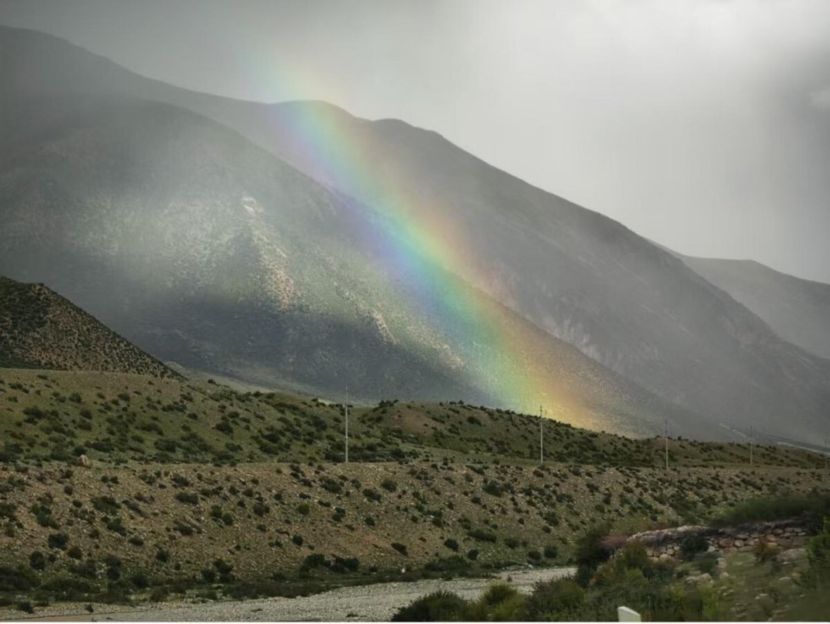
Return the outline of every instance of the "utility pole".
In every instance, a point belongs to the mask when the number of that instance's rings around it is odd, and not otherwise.
[[[754,434],[754,429],[752,426],[750,429],[750,465],[752,468],[753,464],[753,456]]]
[[[540,461],[540,465],[543,465],[544,461],[543,446],[543,440],[544,428],[543,430],[544,418],[543,408],[544,407],[540,406]]]
[[[828,468],[828,444],[827,437],[825,437],[824,440],[824,466],[826,472]]]
[[[348,387],[347,385],[345,408],[345,463],[348,464],[349,460],[349,403],[348,405],[349,398]]]
[[[667,418],[664,422],[665,429],[664,434],[664,445],[665,465],[665,469],[668,470],[668,423]]]

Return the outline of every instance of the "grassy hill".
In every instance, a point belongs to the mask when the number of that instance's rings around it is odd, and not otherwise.
[[[41,284],[25,284],[0,276],[0,367],[40,368],[137,373],[162,377],[176,375],[171,370],[104,326],[93,317]]]
[[[352,409],[350,420],[350,464],[343,463],[341,407],[318,399],[259,392],[242,393],[214,384],[137,375],[4,369],[0,376],[0,549],[0,601],[11,605],[23,595],[36,600],[126,600],[128,595],[159,598],[172,589],[215,597],[218,591],[237,596],[292,594],[336,584],[478,571],[509,564],[564,564],[572,557],[577,537],[590,525],[608,521],[618,533],[704,520],[744,500],[760,495],[828,489],[822,458],[806,452],[776,447],[755,447],[751,467],[746,445],[669,440],[670,469],[665,471],[662,439],[633,440],[545,421],[546,464],[538,466],[539,417],[457,403],[442,404],[387,402]],[[75,457],[85,452],[92,466],[82,468]]]

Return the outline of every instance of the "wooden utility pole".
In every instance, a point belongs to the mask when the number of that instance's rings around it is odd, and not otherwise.
[[[668,470],[668,423],[667,418],[664,422],[665,429],[664,434],[664,445],[665,465],[665,469]]]
[[[345,461],[344,463],[348,464],[349,460],[349,403],[348,405],[349,398],[348,387],[347,387],[345,407],[344,415],[345,417]]]
[[[750,429],[750,465],[752,468],[753,464],[753,457],[754,435],[754,429],[752,426]]]
[[[543,408],[544,407],[540,406],[540,461],[540,465],[543,465],[544,461],[543,446],[543,442],[544,428],[543,430],[544,418]]]

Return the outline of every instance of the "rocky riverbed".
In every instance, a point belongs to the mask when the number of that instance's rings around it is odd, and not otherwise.
[[[389,583],[343,588],[312,596],[291,599],[281,598],[225,602],[173,602],[135,607],[114,607],[110,605],[93,605],[94,612],[90,613],[81,605],[59,604],[40,609],[32,616],[18,611],[0,610],[0,620],[83,621],[350,621],[389,621],[396,611],[421,596],[440,590],[450,591],[468,599],[478,598],[495,579],[457,579],[453,580],[428,580],[404,583]],[[534,583],[574,574],[574,568],[556,568],[499,572],[498,580],[508,582],[522,592],[531,593]]]

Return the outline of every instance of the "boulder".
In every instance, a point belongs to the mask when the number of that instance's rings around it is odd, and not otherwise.
[[[793,549],[785,550],[779,554],[779,558],[782,563],[789,564],[793,564],[800,560],[806,558],[806,548],[795,548]]]
[[[83,467],[86,468],[91,468],[91,460],[84,454],[83,454],[79,456],[78,460],[78,464]]]

